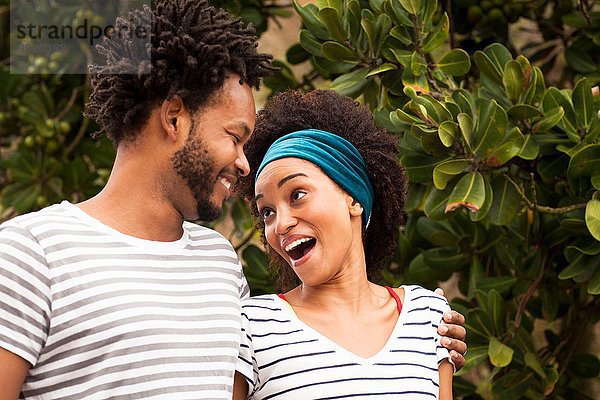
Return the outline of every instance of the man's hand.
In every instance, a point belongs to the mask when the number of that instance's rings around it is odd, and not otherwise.
[[[444,324],[441,324],[438,328],[438,333],[443,337],[441,340],[441,344],[448,349],[457,371],[461,369],[465,364],[465,360],[464,356],[467,351],[467,346],[465,342],[466,334],[466,330],[463,326],[465,322],[464,316],[456,311],[451,310],[451,311],[444,313],[443,318]],[[444,293],[442,289],[439,288],[434,291],[443,297]]]

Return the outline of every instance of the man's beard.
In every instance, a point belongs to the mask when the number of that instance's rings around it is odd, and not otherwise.
[[[195,132],[195,122],[193,119],[189,134],[183,147],[176,152],[171,159],[171,163],[175,171],[183,180],[192,193],[196,202],[197,211],[199,220],[206,221],[211,221],[216,219],[222,214],[222,205],[214,204],[210,198],[213,192],[215,183],[214,172],[216,163],[214,159],[210,154],[203,143],[200,135]]]

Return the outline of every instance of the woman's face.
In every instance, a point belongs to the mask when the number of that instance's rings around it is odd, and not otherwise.
[[[285,158],[269,163],[260,174],[255,186],[256,202],[260,217],[264,220],[266,241],[293,269],[304,284],[312,286],[328,282],[341,272],[348,270],[348,267],[360,265],[364,269],[364,254],[361,235],[361,208],[353,205],[353,199],[316,166],[310,162],[295,158]]]

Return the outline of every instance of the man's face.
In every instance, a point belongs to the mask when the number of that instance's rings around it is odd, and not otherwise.
[[[214,102],[193,116],[189,134],[182,148],[173,155],[171,162],[176,173],[185,183],[193,195],[195,206],[195,210],[185,210],[184,218],[208,221],[216,219],[221,214],[223,202],[231,195],[231,189],[240,175],[246,176],[249,172],[249,166],[243,151],[243,147],[254,128],[255,118],[255,105],[250,86],[239,84],[239,76],[232,74],[225,82],[221,91]]]

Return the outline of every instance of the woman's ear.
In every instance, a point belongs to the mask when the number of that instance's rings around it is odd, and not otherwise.
[[[350,196],[348,196],[348,200],[349,199],[347,202],[349,208],[350,214],[353,216],[361,216],[364,210],[361,204]]]

